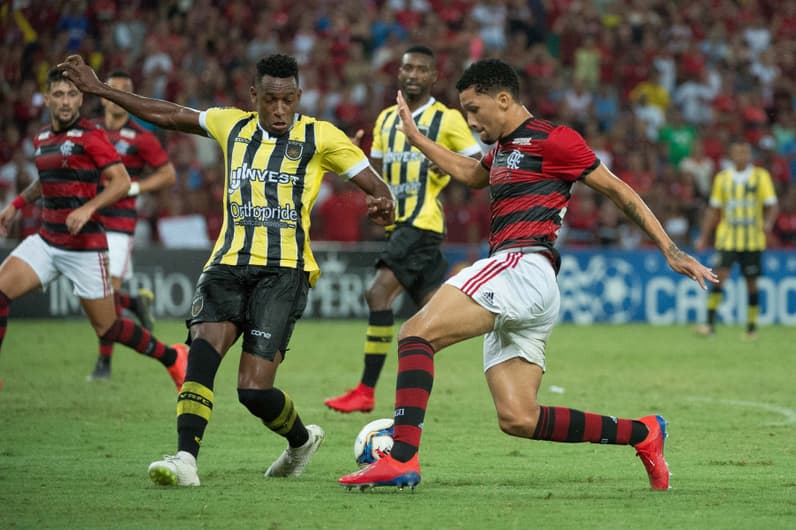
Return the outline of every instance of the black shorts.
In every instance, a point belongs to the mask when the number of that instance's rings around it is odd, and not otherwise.
[[[186,321],[188,326],[203,322],[231,322],[237,325],[239,331],[243,336],[242,350],[272,361],[277,351],[281,351],[285,355],[296,321],[301,317],[306,306],[309,283],[307,273],[302,270],[277,267],[213,265],[207,268],[199,277],[192,301],[191,318]]]
[[[713,264],[714,268],[725,268],[730,269],[738,261],[741,273],[744,277],[758,277],[762,275],[762,251],[736,251],[720,250],[716,255]]]
[[[443,239],[443,235],[432,231],[421,230],[411,226],[399,226],[389,234],[386,248],[377,259],[376,266],[387,266],[394,274],[405,290],[418,306],[427,295],[439,287],[443,281],[448,268],[448,264],[440,249]]]

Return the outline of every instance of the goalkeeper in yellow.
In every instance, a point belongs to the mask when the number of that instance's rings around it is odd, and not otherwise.
[[[704,250],[715,229],[714,245],[717,252],[714,267],[720,282],[713,286],[708,298],[707,323],[696,327],[699,334],[708,336],[714,334],[717,312],[723,296],[723,286],[730,273],[732,266],[737,262],[746,281],[748,303],[745,339],[752,340],[756,338],[757,318],[759,311],[759,296],[757,278],[762,275],[762,253],[766,246],[766,240],[774,225],[778,211],[775,191],[770,174],[766,169],[753,165],[751,147],[747,142],[739,141],[731,144],[729,151],[732,166],[715,175],[708,208],[699,238],[696,243],[696,250]]]

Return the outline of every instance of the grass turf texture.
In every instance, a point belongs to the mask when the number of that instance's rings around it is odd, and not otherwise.
[[[500,433],[481,369],[481,341],[475,339],[448,349],[437,357],[435,386],[428,412],[421,456],[423,481],[414,493],[387,488],[350,494],[336,484],[337,477],[355,469],[351,447],[357,432],[368,420],[391,416],[396,362],[393,348],[377,391],[376,409],[370,414],[343,415],[327,410],[321,401],[355,384],[361,372],[364,322],[300,321],[276,384],[292,396],[305,423],[319,423],[327,432],[326,443],[299,479],[264,479],[261,472],[285,449],[283,439],[269,432],[237,402],[236,379],[239,346],[234,346],[216,378],[214,411],[199,462],[201,488],[163,488],[151,484],[146,474],[147,464],[175,450],[175,391],[167,374],[157,363],[117,346],[111,381],[86,383],[96,355],[96,342],[86,321],[12,321],[0,359],[0,527],[5,528],[429,528],[792,528],[796,519],[796,404],[792,381],[796,366],[793,328],[763,327],[758,342],[742,343],[740,328],[720,327],[717,336],[705,340],[684,327],[621,326],[557,327],[548,349],[549,366],[540,393],[541,403],[629,417],[660,412],[670,421],[666,455],[673,473],[671,492],[651,492],[643,467],[630,447],[547,443],[508,437]],[[160,322],[156,334],[169,342],[185,337],[181,322]]]

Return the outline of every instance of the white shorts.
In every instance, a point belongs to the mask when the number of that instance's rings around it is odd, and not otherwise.
[[[100,299],[112,294],[112,288],[110,280],[107,251],[77,251],[61,249],[47,244],[39,235],[35,234],[27,237],[12,251],[10,255],[25,261],[36,273],[44,288],[61,274],[72,282],[74,295],[82,299]]]
[[[476,262],[449,279],[446,283],[462,291],[487,310],[497,315],[494,330],[484,336],[483,356],[484,370],[513,358],[520,357],[545,369],[545,347],[559,314],[560,296],[554,270],[550,262],[544,255],[534,252],[525,253],[506,250]]]
[[[126,280],[132,277],[132,257],[133,237],[125,233],[108,231],[106,234],[108,245],[108,251],[110,262],[110,272],[112,277],[120,278]]]

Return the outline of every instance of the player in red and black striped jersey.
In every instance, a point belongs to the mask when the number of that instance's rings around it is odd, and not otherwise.
[[[69,279],[98,337],[127,345],[144,355],[156,358],[165,366],[178,388],[182,385],[187,361],[187,350],[184,345],[167,346],[154,338],[149,332],[129,320],[116,316],[108,267],[107,238],[97,214],[99,209],[112,204],[127,193],[130,187],[130,179],[114,148],[108,141],[104,133],[78,114],[83,101],[81,92],[56,69],[48,74],[48,89],[45,99],[51,118],[51,124],[40,131],[34,141],[38,178],[0,213],[0,235],[5,235],[19,207],[42,197],[42,225],[39,233],[24,239],[0,266],[0,345],[5,334],[10,302],[32,290],[46,285],[61,274]],[[101,180],[105,183],[104,189],[98,193],[98,187]]]
[[[142,326],[151,332],[154,325],[152,310],[155,294],[147,289],[141,289],[135,294],[122,290],[122,282],[132,277],[132,248],[137,219],[136,199],[140,193],[155,192],[173,185],[176,181],[175,169],[157,138],[133,120],[125,109],[108,100],[102,99],[103,117],[93,122],[97,127],[104,130],[109,141],[113,144],[130,176],[131,186],[126,196],[114,204],[99,211],[99,217],[107,233],[111,280],[118,315],[126,308],[135,314]],[[99,340],[99,356],[89,380],[106,379],[110,378],[113,341]],[[112,87],[129,92],[133,91],[132,80],[127,72],[115,71],[109,75],[106,82]],[[151,173],[145,176],[143,171],[151,168]]]
[[[402,326],[399,335],[399,358],[395,408],[394,444],[391,454],[358,472],[342,477],[338,482],[347,487],[377,485],[415,486],[420,480],[418,452],[426,409],[434,378],[434,355],[444,347],[484,334],[484,371],[502,430],[509,435],[548,441],[632,445],[645,466],[653,489],[669,489],[669,471],[662,452],[666,421],[661,416],[653,415],[633,420],[538,404],[537,394],[545,368],[545,347],[559,314],[560,297],[556,281],[558,254],[553,246],[569,200],[572,186],[579,181],[608,197],[654,240],[674,270],[700,283],[718,281],[712,271],[678,249],[639,195],[604,166],[575,130],[537,119],[519,101],[519,78],[510,65],[497,60],[482,60],[470,66],[456,85],[470,125],[485,143],[496,144],[480,162],[451,152],[423,135],[411,120],[411,113],[399,91],[398,102],[403,130],[410,142],[453,178],[475,188],[491,187],[490,256],[473,264],[448,280],[422,309]]]

